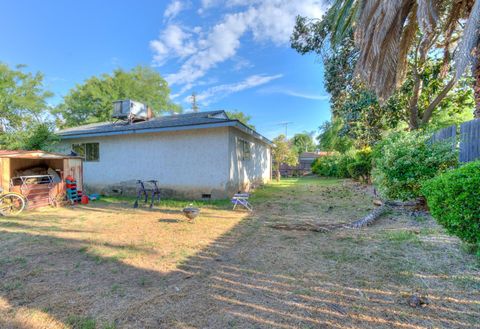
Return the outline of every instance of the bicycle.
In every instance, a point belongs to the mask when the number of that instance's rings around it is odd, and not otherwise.
[[[26,205],[26,200],[23,195],[18,193],[12,192],[3,193],[3,189],[0,187],[0,216],[13,216],[17,215],[23,211]]]

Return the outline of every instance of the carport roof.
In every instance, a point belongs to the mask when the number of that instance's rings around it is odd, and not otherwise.
[[[35,159],[54,159],[77,158],[82,158],[82,157],[66,155],[57,153],[47,152],[40,150],[35,150],[31,151],[27,150],[0,150],[0,158],[12,158]]]

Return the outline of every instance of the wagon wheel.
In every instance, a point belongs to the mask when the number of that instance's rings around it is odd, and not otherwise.
[[[4,216],[13,216],[17,215],[24,210],[26,204],[26,200],[22,195],[15,193],[8,193],[0,196],[0,214]]]

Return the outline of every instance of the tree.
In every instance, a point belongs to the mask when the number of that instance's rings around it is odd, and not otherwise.
[[[280,165],[285,164],[290,166],[294,166],[298,164],[298,156],[296,151],[292,144],[286,139],[285,135],[280,135],[273,140],[274,146],[272,149],[273,165],[273,169],[276,174],[276,180],[280,182]]]
[[[480,34],[480,0],[467,0],[463,1],[449,0],[366,0],[336,0],[330,15],[333,22],[331,32],[333,42],[335,42],[355,25],[355,43],[359,51],[359,58],[356,67],[356,71],[369,88],[373,89],[382,102],[392,95],[398,86],[402,85],[408,70],[412,69],[414,82],[410,104],[410,128],[415,129],[429,121],[434,110],[453,86],[461,77],[468,66],[472,65],[472,72],[475,76],[477,84],[480,80],[478,66]],[[451,78],[432,97],[422,116],[417,113],[418,99],[423,88],[422,79],[424,66],[429,56],[434,56],[442,50],[444,54],[442,73],[447,73],[454,53],[454,71]],[[480,96],[477,92],[477,108],[479,108]],[[473,88],[478,91],[478,85]]]
[[[24,129],[14,132],[0,135],[0,148],[15,150],[37,150],[54,151],[54,145],[59,142],[59,137],[54,132],[54,123],[44,122],[42,123],[36,123],[28,127],[28,129]]]
[[[232,111],[226,111],[228,117],[233,120],[239,120],[239,121],[247,126],[252,129],[255,130],[255,126],[251,124],[250,125],[251,116],[246,114],[243,112],[236,110]]]
[[[300,154],[303,152],[311,152],[315,151],[316,147],[312,135],[313,137],[314,132],[304,132],[302,133],[298,133],[293,136],[292,141],[293,145],[295,148],[298,154]]]
[[[334,119],[333,121],[328,121],[323,124],[319,129],[320,133],[317,138],[319,143],[319,147],[321,151],[335,151],[339,152],[343,154],[350,150],[353,146],[353,141],[348,137],[340,133],[343,126],[342,122],[338,119]]]
[[[87,123],[100,122],[110,120],[113,108],[113,102],[117,100],[126,99],[131,99],[139,101],[146,104],[151,107],[154,113],[171,112],[180,112],[181,108],[177,105],[172,103],[169,98],[170,90],[166,81],[162,78],[160,74],[151,68],[142,66],[138,66],[129,71],[118,69],[114,70],[112,74],[104,74],[99,77],[94,76],[70,90],[68,94],[64,97],[63,103],[58,106],[53,112],[57,117],[58,124],[63,127],[75,126]]]
[[[13,132],[26,129],[31,124],[41,122],[48,108],[47,101],[53,94],[45,90],[43,84],[43,75],[39,72],[34,74],[24,72],[25,65],[17,65],[14,70],[4,63],[0,63],[0,133],[4,133]]]
[[[47,99],[52,96],[51,92],[45,90],[43,84],[43,74],[38,72],[34,74],[23,72],[25,66],[19,65],[12,69],[6,64],[0,63],[0,149],[49,149],[55,140],[52,124],[48,122],[48,108]]]
[[[333,114],[340,109],[346,112],[340,113],[348,127],[345,131],[358,136],[360,140],[375,142],[379,137],[382,129],[394,127],[400,120],[406,121],[411,129],[417,129],[428,124],[446,97],[450,97],[455,93],[448,93],[454,85],[457,76],[450,69],[450,55],[456,39],[461,34],[457,20],[470,10],[465,1],[453,3],[445,0],[428,8],[423,7],[427,0],[411,1],[366,1],[365,6],[360,6],[361,0],[337,0],[320,22],[299,17],[292,38],[292,46],[302,54],[311,51],[322,54],[322,48],[328,48],[324,53],[326,85],[334,101]],[[409,102],[401,106],[392,107],[398,95],[408,90]],[[395,25],[402,19],[404,12],[399,12],[398,6],[407,2],[413,7],[406,6],[403,10],[409,10],[410,16],[405,18],[404,25]],[[438,22],[429,22],[437,28],[425,27],[425,19],[439,16]],[[350,130],[352,117],[356,118],[357,128],[368,127],[368,129]],[[369,95],[368,89],[373,89],[381,102]],[[395,39],[399,28],[402,27],[401,42]],[[443,59],[439,58],[440,46],[444,49]],[[358,83],[354,77],[357,73],[363,80]],[[372,13],[372,21],[364,18]],[[352,104],[356,104],[354,114],[351,110]],[[384,44],[374,44],[380,40],[384,40]],[[417,7],[419,11],[421,18],[417,18]],[[390,30],[390,23],[397,27]],[[387,11],[398,15],[386,15]],[[379,25],[374,29],[371,25],[375,23]],[[365,40],[371,42],[368,46],[364,44]],[[372,56],[378,56],[377,60],[372,60]],[[381,31],[391,31],[382,35]],[[436,11],[428,13],[428,9]],[[393,101],[389,100],[393,94]]]

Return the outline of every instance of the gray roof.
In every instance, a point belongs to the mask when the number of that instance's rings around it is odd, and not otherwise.
[[[206,128],[224,127],[229,126],[235,127],[271,145],[271,141],[256,132],[237,120],[233,120],[229,119],[225,111],[208,111],[206,112],[195,112],[156,117],[148,120],[131,123],[123,121],[96,123],[64,129],[57,132],[61,139],[117,135],[123,134],[148,133],[166,131],[173,131]]]

